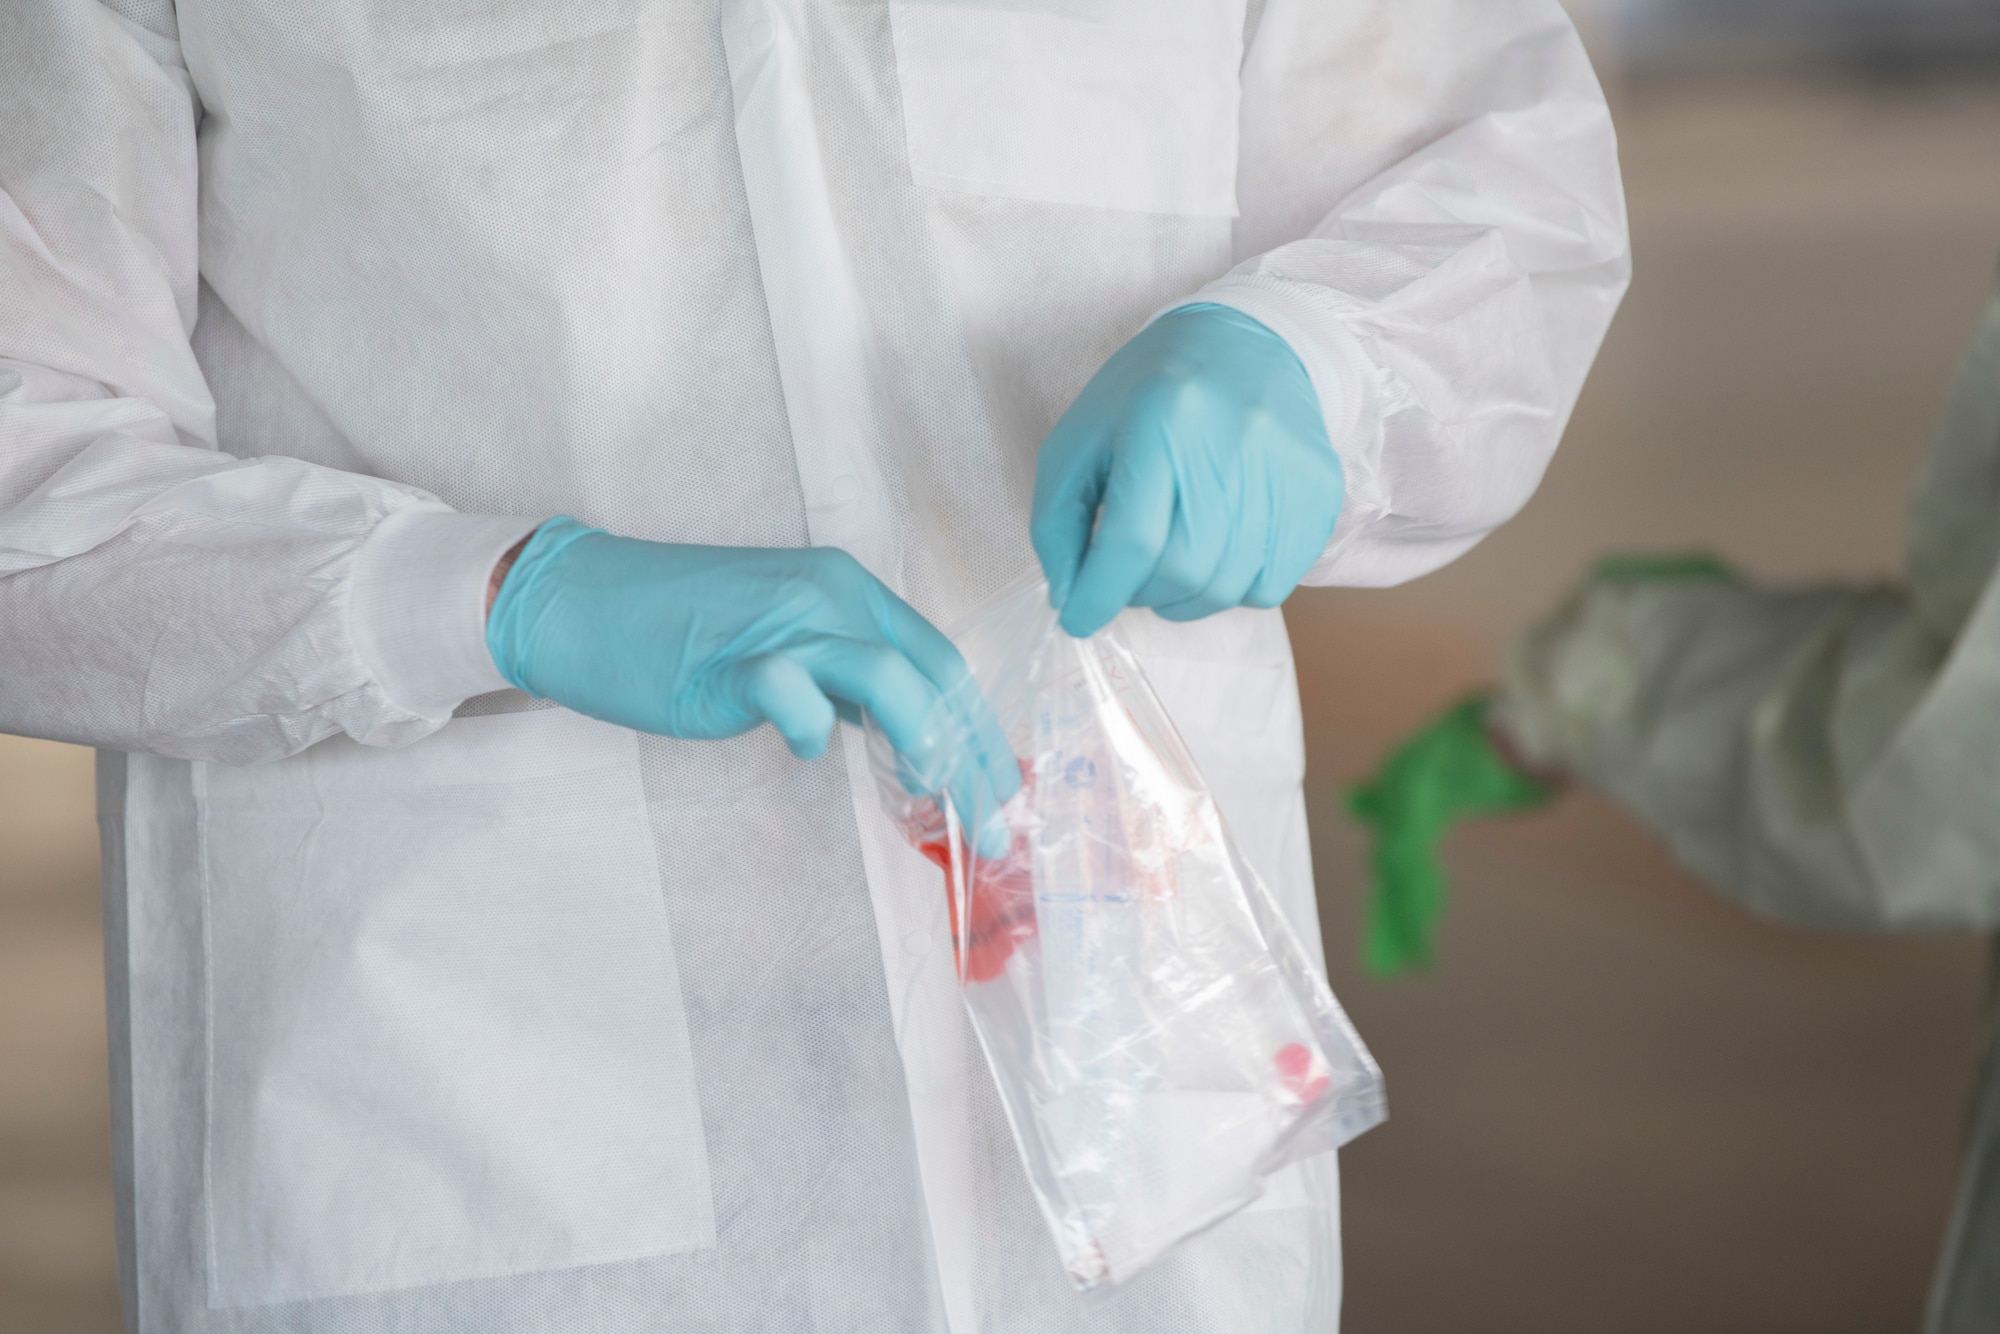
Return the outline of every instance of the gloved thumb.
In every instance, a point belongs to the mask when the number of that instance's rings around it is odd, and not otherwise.
[[[780,653],[751,658],[735,667],[736,687],[751,714],[771,723],[798,759],[815,760],[825,752],[838,717],[834,706],[805,666]]]

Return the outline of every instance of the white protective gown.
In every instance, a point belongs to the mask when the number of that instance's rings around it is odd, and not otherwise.
[[[768,730],[723,743],[642,738],[500,690],[482,643],[480,597],[493,557],[550,513],[674,543],[846,546],[930,617],[947,623],[1031,566],[1026,523],[1036,444],[1097,365],[1157,309],[1196,296],[1239,306],[1291,340],[1318,384],[1351,496],[1316,581],[1386,585],[1445,563],[1519,508],[1538,480],[1628,276],[1626,236],[1610,121],[1582,51],[1556,4],[1484,0],[351,0],[13,0],[0,8],[0,729],[100,746],[119,1217],[128,1324],[144,1332],[733,1331],[1328,1331],[1340,1291],[1334,1159],[1321,1157],[1103,1302],[1068,1292],[956,1000],[937,876],[878,816],[853,737],[822,762],[795,763]],[[1296,692],[1281,618],[1241,611],[1183,628],[1130,616],[1154,674],[1245,846],[1307,939],[1315,938]]]

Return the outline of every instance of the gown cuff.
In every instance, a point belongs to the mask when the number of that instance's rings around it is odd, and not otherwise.
[[[539,518],[463,514],[441,506],[422,506],[399,510],[382,521],[368,537],[357,560],[350,591],[349,629],[356,652],[383,691],[398,705],[429,718],[447,715],[468,697],[510,688],[491,659],[485,640],[486,595],[491,573],[500,556],[545,521]]]

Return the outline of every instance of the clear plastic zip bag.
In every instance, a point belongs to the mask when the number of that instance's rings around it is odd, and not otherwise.
[[[943,870],[962,994],[1008,1115],[1032,1187],[1071,1278],[1084,1291],[1121,1283],[1177,1243],[1255,1201],[1276,1169],[1344,1143],[1384,1118],[1380,1072],[1259,877],[1237,849],[1185,746],[1116,626],[1082,642],[1063,633],[1039,578],[1014,585],[990,601],[953,634],[1022,766],[1023,789],[997,811],[1007,837],[995,838],[996,811],[958,812],[949,800],[922,797],[885,738],[870,726],[869,749],[883,805],[907,839]]]

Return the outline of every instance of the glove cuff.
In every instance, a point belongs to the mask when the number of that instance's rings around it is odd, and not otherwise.
[[[546,600],[548,576],[562,552],[578,541],[604,532],[564,516],[556,516],[539,525],[516,558],[496,594],[484,624],[483,638],[489,660],[506,684],[540,696],[532,683],[532,660],[538,611]]]

